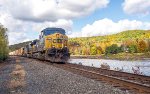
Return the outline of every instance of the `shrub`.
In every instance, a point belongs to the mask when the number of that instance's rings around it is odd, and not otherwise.
[[[120,52],[121,52],[120,46],[119,48],[117,45],[118,44],[112,44],[112,45],[106,48],[105,53],[106,54],[116,54]]]

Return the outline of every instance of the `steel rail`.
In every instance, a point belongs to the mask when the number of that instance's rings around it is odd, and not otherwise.
[[[82,73],[84,72],[84,74],[87,74],[93,77],[93,75],[96,80],[101,80],[112,83],[113,84],[117,84],[119,86],[124,87],[128,89],[137,91],[141,93],[150,93],[150,86],[145,85],[138,83],[128,80],[124,80],[117,77],[110,76],[102,74],[92,71],[87,70],[74,67],[67,67],[67,68],[79,71]]]
[[[113,70],[109,70],[100,68],[91,67],[87,66],[83,66],[75,64],[66,64],[69,66],[78,67],[86,69],[95,71],[99,73],[108,75],[118,77],[126,80],[130,80],[139,82],[143,84],[148,85],[150,86],[150,76],[141,75],[130,73],[118,71]]]

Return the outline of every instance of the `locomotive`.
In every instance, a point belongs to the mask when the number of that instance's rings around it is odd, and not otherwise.
[[[60,28],[44,28],[46,29],[42,30],[38,40],[35,40],[30,43],[24,47],[23,47],[19,49],[14,52],[14,55],[19,55],[28,57],[35,58],[42,60],[49,60],[51,62],[59,62],[63,63],[67,62],[70,57],[70,55],[68,47],[68,38],[65,33],[66,33],[64,29]],[[18,53],[15,53],[16,52]]]

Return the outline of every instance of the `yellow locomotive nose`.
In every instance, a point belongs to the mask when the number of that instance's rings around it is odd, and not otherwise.
[[[54,47],[60,49],[64,47],[65,45],[64,44],[65,42],[63,38],[63,35],[59,33],[54,33],[56,34],[46,36],[45,39],[45,49],[50,49],[48,48]]]

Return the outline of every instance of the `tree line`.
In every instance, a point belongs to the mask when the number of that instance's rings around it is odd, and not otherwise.
[[[82,45],[79,43],[70,43],[70,46],[69,47],[72,55],[96,55],[107,54],[105,55],[110,54],[115,54],[123,52],[130,53],[141,53],[150,52],[150,39],[141,39],[138,41],[130,39],[130,40],[123,41],[122,43],[111,42],[97,43],[91,42],[93,43],[88,43],[84,45]]]
[[[112,45],[107,47],[105,51],[106,56],[108,54],[115,54],[123,52],[130,53],[143,53],[150,52],[150,39],[142,39],[140,40],[136,39],[138,40],[134,40],[130,39],[132,40],[127,40],[124,42],[119,46],[116,44],[112,44]]]
[[[6,28],[2,25],[0,23],[0,61],[3,60],[5,60],[8,56],[9,51],[8,46],[8,39],[7,32],[7,28]]]
[[[150,52],[150,30],[128,30],[130,31],[125,31],[117,34],[104,36],[91,37],[77,38],[73,38],[69,39],[69,48],[72,55],[92,55],[111,54],[115,54],[123,52],[130,53],[143,53]]]

